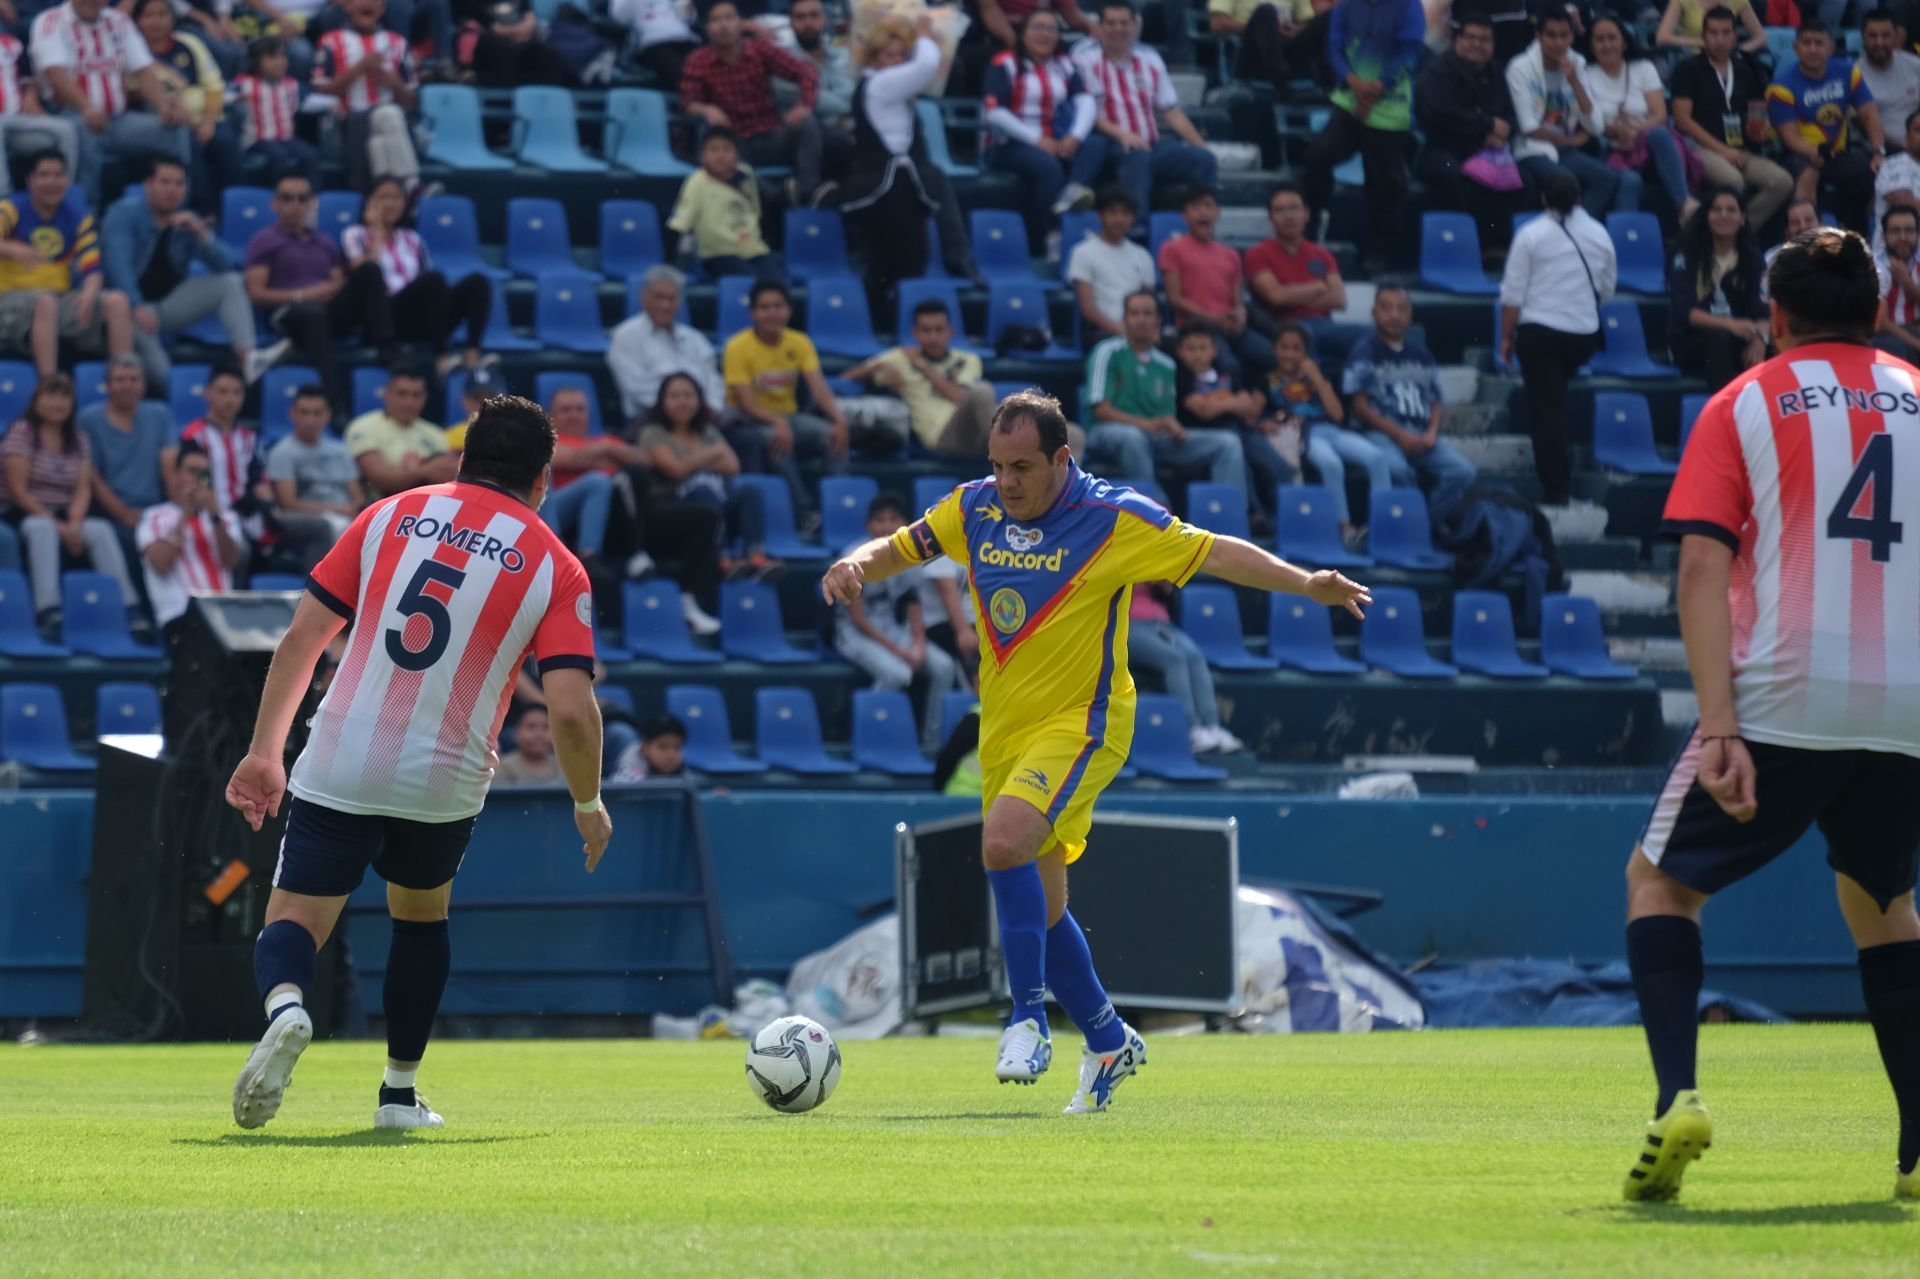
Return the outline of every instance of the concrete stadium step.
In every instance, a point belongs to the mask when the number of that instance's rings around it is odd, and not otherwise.
[[[1607,535],[1608,512],[1601,505],[1576,499],[1564,506],[1543,508],[1557,543],[1591,542],[1598,541]]]
[[[1580,570],[1569,572],[1569,591],[1594,599],[1603,612],[1619,614],[1643,614],[1666,617],[1671,615],[1672,599],[1672,580],[1668,575],[1641,571]]]
[[[1644,569],[1642,549],[1637,539],[1623,538],[1601,538],[1593,541],[1573,540],[1562,541],[1556,537],[1556,546],[1568,571],[1582,570],[1631,571]]]
[[[1685,728],[1697,722],[1699,718],[1698,698],[1691,688],[1681,689],[1662,689],[1659,694],[1663,721],[1669,728]]]
[[[1510,434],[1476,434],[1462,432],[1450,436],[1453,446],[1473,463],[1483,475],[1530,474],[1534,471],[1531,442],[1526,436]]]

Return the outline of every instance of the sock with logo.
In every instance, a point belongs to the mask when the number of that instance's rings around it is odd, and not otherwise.
[[[1082,1031],[1089,1049],[1097,1053],[1116,1050],[1124,1044],[1126,1032],[1094,969],[1091,953],[1082,930],[1069,911],[1048,930],[1046,945],[1046,982],[1056,1000]]]
[[[1900,1117],[1898,1165],[1901,1174],[1912,1173],[1920,1156],[1920,941],[1905,941],[1864,948],[1857,953],[1865,1004],[1887,1075],[1894,1091]]]
[[[1011,869],[986,872],[996,903],[1003,952],[1013,1004],[1009,1025],[1031,1018],[1037,1022],[1043,1036],[1049,1032],[1045,1003],[1047,956],[1047,907],[1044,885],[1036,865],[1030,862]]]
[[[1697,922],[1680,916],[1650,916],[1631,921],[1626,929],[1627,956],[1634,988],[1639,1003],[1658,1086],[1656,1117],[1665,1113],[1679,1091],[1696,1088],[1698,1001],[1703,981],[1702,937]]]

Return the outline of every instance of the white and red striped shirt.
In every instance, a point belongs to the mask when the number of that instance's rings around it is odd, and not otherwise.
[[[1151,143],[1159,139],[1159,113],[1178,106],[1178,97],[1161,56],[1151,48],[1136,45],[1128,59],[1118,63],[1108,58],[1096,40],[1083,40],[1077,45],[1072,56],[1082,80],[1107,122],[1133,133]]]
[[[1920,371],[1889,354],[1853,344],[1823,343],[1795,349],[1748,371],[1707,403],[1690,439],[1664,513],[1667,533],[1713,536],[1734,550],[1730,590],[1734,683],[1740,731],[1750,740],[1811,749],[1871,749],[1920,756]]]
[[[236,77],[232,84],[232,98],[242,105],[244,123],[240,145],[244,149],[262,141],[277,142],[293,139],[300,97],[300,85],[290,77],[284,76],[278,80],[270,81],[248,74]]]
[[[215,493],[222,511],[230,511],[246,493],[249,477],[257,451],[257,436],[251,428],[237,424],[230,430],[224,431],[202,418],[191,423],[181,431],[180,442],[195,441],[207,452]]]
[[[185,612],[192,595],[233,589],[232,574],[220,558],[213,515],[203,511],[188,524],[179,555],[170,571],[161,575],[144,556],[148,546],[172,538],[187,516],[180,506],[170,502],[143,510],[135,530],[136,545],[141,553],[148,594],[157,624],[164,625]],[[229,538],[237,544],[243,537],[235,515],[223,511],[218,518],[226,527]]]
[[[428,252],[420,236],[409,228],[392,229],[378,256],[378,264],[389,294],[398,294],[428,268]],[[365,225],[355,225],[342,232],[341,243],[343,251],[350,261],[364,257],[368,249],[369,235]]]
[[[318,77],[333,81],[350,71],[370,53],[380,55],[388,70],[410,85],[414,82],[414,70],[406,39],[400,35],[383,29],[364,35],[349,28],[341,28],[328,33],[320,40]],[[363,75],[356,78],[342,96],[348,112],[364,111],[395,101],[394,92],[374,76]]]
[[[126,14],[111,7],[103,8],[94,23],[81,22],[69,2],[39,14],[30,27],[30,49],[34,66],[41,77],[51,68],[65,68],[89,104],[115,118],[129,107],[126,80],[152,64],[153,58],[140,31]]]
[[[1893,278],[1889,265],[1889,256],[1884,249],[1875,254],[1882,288],[1887,320],[1894,325],[1912,325],[1920,322],[1920,309]],[[1906,264],[1909,274],[1920,270],[1920,258],[1915,258]]]
[[[0,33],[0,116],[11,116],[21,113],[24,101],[20,73],[21,64],[24,60],[25,48],[17,38],[8,34]]]
[[[308,591],[350,621],[346,654],[316,714],[308,743],[290,775],[290,791],[300,799],[348,812],[439,822],[463,819],[480,811],[497,761],[497,739],[521,660],[531,650],[542,674],[564,667],[592,671],[593,605],[587,574],[575,557],[527,504],[492,486],[459,481],[402,492],[363,511],[310,575]]]
[[[1083,87],[1079,73],[1069,57],[1058,55],[1044,63],[1034,63],[1007,49],[994,57],[982,92],[987,141],[1003,137],[1033,145],[1056,134],[1057,118],[1064,104],[1072,103],[1076,115],[1066,131],[1082,139],[1090,132],[1093,119],[1092,100]]]

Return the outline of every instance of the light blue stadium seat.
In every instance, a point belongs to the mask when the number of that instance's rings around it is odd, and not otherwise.
[[[1364,162],[1360,153],[1356,152],[1334,168],[1333,176],[1339,185],[1349,187],[1360,187],[1364,185]],[[1309,111],[1308,118],[1307,142],[1325,130],[1331,119],[1331,111],[1324,107]],[[1305,161],[1303,150],[1296,164]]]
[[[693,641],[686,624],[681,590],[672,579],[657,577],[644,582],[627,581],[623,588],[623,646],[639,656],[677,664],[713,664],[723,660],[722,654],[715,650],[699,646]]]
[[[941,703],[941,713],[940,739],[943,746],[949,740],[962,719],[968,714],[979,699],[978,693],[971,689],[955,689],[945,694]]]
[[[581,149],[572,91],[560,87],[522,85],[513,90],[515,153],[522,162],[560,173],[605,173],[610,167],[606,161],[588,155]]]
[[[75,386],[76,402],[76,412],[107,400],[107,365],[101,361],[80,361],[73,366],[72,375]]]
[[[1523,660],[1518,653],[1511,604],[1505,595],[1496,591],[1458,591],[1454,596],[1451,641],[1453,662],[1466,671],[1501,678],[1540,678],[1549,675],[1548,667]]]
[[[487,263],[482,254],[475,207],[470,197],[454,195],[435,195],[422,200],[417,211],[417,227],[434,267],[453,282],[475,272],[483,274],[496,281],[496,295],[499,283],[510,278],[511,273]]]
[[[858,771],[855,764],[828,755],[825,749],[816,706],[811,692],[804,688],[777,686],[756,689],[756,752],[772,766],[805,775],[840,775]]]
[[[619,167],[650,177],[681,179],[691,174],[695,168],[673,156],[669,144],[669,120],[666,96],[656,90],[620,88],[609,91],[606,102],[607,124],[603,146],[607,159]]]
[[[811,561],[823,560],[829,557],[828,548],[805,540],[799,535],[790,490],[786,480],[778,476],[755,474],[742,474],[732,481],[736,491],[753,490],[760,495],[766,526],[765,552],[769,555],[782,560]]]
[[[170,371],[168,391],[169,407],[177,426],[183,426],[204,415],[206,384],[211,372],[211,366],[206,364],[174,364]],[[4,382],[0,380],[0,388],[4,388]]]
[[[933,774],[934,766],[921,752],[912,702],[903,690],[859,689],[853,693],[853,721],[852,754],[855,764],[860,767],[904,777],[924,777]]]
[[[1185,710],[1177,699],[1163,694],[1139,694],[1130,761],[1141,773],[1167,780],[1182,781],[1219,781],[1229,776],[1228,770],[1200,764],[1194,759],[1190,736],[1191,725]]]
[[[1149,249],[1158,270],[1160,252],[1165,243],[1176,236],[1186,234],[1188,229],[1184,215],[1178,211],[1162,210],[1151,213],[1149,221]]]
[[[0,686],[0,760],[9,760],[41,770],[55,772],[82,772],[94,769],[94,762],[74,752],[69,741],[66,713],[58,690],[50,684],[15,682]]]
[[[80,654],[116,660],[153,659],[165,655],[157,646],[135,642],[130,634],[127,611],[119,584],[106,574],[87,571],[72,571],[62,576],[62,642]]]
[[[1275,593],[1271,596],[1268,638],[1269,651],[1283,666],[1316,674],[1363,674],[1367,668],[1364,664],[1341,656],[1334,645],[1330,609],[1302,597]]]
[[[1197,481],[1187,485],[1187,519],[1210,532],[1247,539],[1251,538],[1245,494],[1233,486]]]
[[[606,332],[601,323],[597,291],[599,278],[580,271],[545,274],[536,283],[534,332],[540,341],[577,353],[603,355],[607,348]]]
[[[345,230],[360,222],[362,198],[358,193],[347,191],[323,191],[319,193],[316,225],[318,229],[338,243]]]
[[[824,276],[844,276],[852,273],[847,251],[843,222],[838,210],[803,208],[789,208],[785,214],[785,258],[790,276],[798,280],[808,280]]]
[[[1180,592],[1179,614],[1181,627],[1198,645],[1210,665],[1222,670],[1245,671],[1274,669],[1279,663],[1273,658],[1248,652],[1237,597],[1232,587],[1213,583],[1189,585]]]
[[[222,195],[219,233],[224,241],[243,255],[251,236],[277,221],[271,207],[272,192],[265,187],[236,186],[225,188]]]
[[[1599,608],[1594,600],[1583,596],[1556,593],[1545,596],[1542,603],[1541,654],[1546,666],[1556,673],[1587,679],[1610,680],[1632,679],[1639,674],[1636,668],[1613,661],[1604,635]]]
[[[260,431],[260,448],[268,448],[291,433],[290,409],[299,386],[320,383],[319,373],[310,366],[280,364],[267,371],[260,383],[261,426]]]
[[[1594,373],[1631,378],[1667,378],[1680,376],[1680,369],[1651,359],[1638,307],[1629,302],[1613,301],[1602,308],[1604,348],[1589,364]]]
[[[1395,567],[1413,569],[1443,569],[1452,566],[1453,556],[1433,547],[1429,511],[1424,497],[1419,490],[1410,488],[1389,488],[1370,494],[1369,550],[1376,562]]]
[[[597,385],[591,374],[563,371],[548,371],[537,374],[535,382],[535,396],[541,407],[550,409],[555,395],[561,390],[576,389],[584,392],[588,405],[589,435],[598,436],[604,433],[604,419],[602,414]]]
[[[652,203],[644,200],[606,200],[600,205],[598,243],[602,273],[611,280],[626,281],[667,260],[658,211]]]
[[[1695,426],[1710,397],[1705,394],[1688,394],[1682,398],[1681,405],[1679,444],[1679,456],[1684,458],[1686,447]]]
[[[59,658],[71,656],[72,650],[63,645],[50,643],[42,639],[36,626],[35,611],[30,586],[24,574],[16,570],[0,570],[0,655],[22,658]]]
[[[822,542],[829,554],[839,554],[851,545],[867,540],[866,523],[868,506],[879,493],[877,479],[864,475],[826,476],[821,480],[819,500],[822,517]]]
[[[916,107],[929,158],[951,178],[975,177],[980,174],[979,166],[956,163],[953,159],[944,118],[937,103],[930,98],[923,97],[916,99]]]
[[[1457,666],[1432,657],[1426,647],[1419,596],[1414,590],[1402,587],[1375,587],[1372,592],[1374,602],[1361,626],[1360,649],[1362,658],[1373,666],[1407,678],[1447,678],[1459,675]]]
[[[558,200],[538,197],[517,197],[508,201],[506,255],[507,265],[515,275],[535,279],[554,272],[574,272],[580,270],[572,254],[566,209]]]
[[[950,476],[918,476],[913,481],[911,509],[909,513],[909,522],[936,505],[962,482]]]
[[[255,573],[248,578],[247,589],[254,591],[300,591],[304,589],[306,580],[302,575],[283,573]]]
[[[882,350],[874,335],[874,328],[864,287],[859,279],[850,274],[814,277],[808,283],[807,332],[821,353],[863,360]]]
[[[721,647],[728,656],[768,664],[799,664],[820,660],[818,650],[796,648],[787,641],[778,595],[771,586],[759,581],[732,581],[723,583],[721,589]]]
[[[954,346],[965,346],[963,314],[960,304],[958,281],[950,279],[924,278],[901,280],[897,288],[896,332],[903,343],[912,343],[912,317],[914,309],[922,302],[930,299],[944,302],[953,321]]]
[[[637,719],[637,708],[632,692],[624,686],[603,681],[594,686],[595,697],[604,707],[621,712],[629,719]]]
[[[1639,394],[1602,393],[1595,396],[1594,405],[1593,446],[1595,459],[1608,468],[1638,475],[1673,475],[1678,465],[1660,456],[1655,445],[1648,401]]]
[[[375,365],[354,368],[352,376],[352,399],[351,416],[357,416],[383,408],[383,391],[389,379],[389,371],[385,368]]]
[[[1636,211],[1615,211],[1606,216],[1606,228],[1616,250],[1619,287],[1624,290],[1655,295],[1664,295],[1667,288],[1664,240],[1658,219],[1651,213]]]
[[[491,151],[486,145],[478,92],[472,86],[440,83],[423,86],[420,92],[420,112],[431,136],[424,153],[425,158],[447,165],[457,171],[504,171],[514,168],[512,161]]]
[[[1476,296],[1495,295],[1499,290],[1499,282],[1488,277],[1483,267],[1477,227],[1471,215],[1449,212],[1427,212],[1422,215],[1419,278],[1424,285],[1449,293]]]
[[[981,273],[990,283],[1002,278],[1025,282],[1035,280],[1024,219],[1016,211],[1001,209],[975,209],[969,214],[971,239],[976,263]]]
[[[1774,61],[1775,66],[1783,68],[1794,64],[1798,59],[1794,48],[1797,36],[1797,29],[1793,27],[1778,27],[1770,26],[1765,28],[1768,47]]]
[[[1073,251],[1089,234],[1098,235],[1100,226],[1098,213],[1090,210],[1068,212],[1062,216],[1060,224],[1061,234],[1061,249],[1059,267],[1061,278],[1065,280],[1070,264]]]
[[[1062,344],[1052,334],[1046,287],[1030,276],[1024,282],[1005,278],[990,280],[989,287],[986,344],[989,349],[998,350],[1001,333],[1009,326],[1025,326],[1039,329],[1047,333],[1049,341],[1045,349],[1037,351],[1020,351],[1013,353],[1015,358],[1038,361],[1077,364],[1084,358],[1079,350]]]
[[[507,304],[505,287],[502,279],[495,279],[491,292],[489,313],[484,341],[476,344],[488,351],[497,353],[540,350],[540,342],[519,335],[513,329]]]
[[[719,690],[707,685],[669,685],[665,693],[666,709],[686,726],[685,759],[688,766],[700,772],[724,775],[763,773],[769,766],[758,758],[740,755],[735,751],[726,704]]]
[[[1314,567],[1363,567],[1373,564],[1373,558],[1347,550],[1343,543],[1337,514],[1329,491],[1325,487],[1306,485],[1282,485],[1277,491],[1277,542],[1281,555],[1293,562]]]
[[[96,688],[95,736],[153,734],[161,732],[162,714],[160,697],[157,689],[149,683],[122,681],[104,681]]]
[[[731,336],[752,327],[751,294],[757,279],[753,275],[725,275],[715,282],[717,311],[716,330],[722,347]]]

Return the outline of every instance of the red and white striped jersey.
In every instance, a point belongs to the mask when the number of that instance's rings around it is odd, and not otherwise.
[[[300,97],[300,85],[288,75],[272,82],[249,74],[243,74],[233,80],[231,97],[242,105],[243,129],[240,144],[244,150],[261,141],[286,141],[293,138]]]
[[[393,228],[378,256],[378,264],[389,294],[399,294],[428,267],[428,252],[418,233],[406,228]],[[350,261],[364,256],[368,248],[368,234],[364,224],[346,228],[341,237],[342,250]]]
[[[573,554],[525,502],[491,485],[458,481],[410,490],[375,504],[358,517],[313,571],[307,591],[350,621],[346,653],[313,721],[311,736],[289,779],[294,796],[343,811],[439,822],[462,819],[480,811],[497,761],[497,739],[522,657],[531,650],[542,674],[561,668],[593,669],[593,604],[587,574]]]
[[[9,116],[19,114],[23,106],[23,96],[20,72],[26,49],[19,40],[10,34],[0,33],[0,116]]]
[[[364,35],[349,28],[341,28],[327,33],[320,41],[317,77],[333,80],[349,71],[370,53],[378,54],[392,72],[410,86],[414,81],[414,70],[407,42],[401,35],[383,29]],[[349,112],[365,111],[395,101],[393,91],[370,75],[355,78],[344,95],[344,103]]]
[[[162,626],[185,612],[191,595],[234,589],[233,577],[219,557],[214,516],[202,511],[188,524],[180,555],[169,573],[160,575],[143,556],[149,546],[172,537],[185,519],[185,511],[170,501],[142,511],[135,533],[136,546],[142,553],[149,598],[157,622]],[[243,537],[236,516],[225,510],[217,517],[225,524],[229,538],[238,543]]]
[[[1887,319],[1891,323],[1903,326],[1920,323],[1920,309],[1893,278],[1887,254],[1883,248],[1876,255]],[[1920,257],[1906,264],[1909,272],[1920,270]]]
[[[1853,344],[1823,343],[1795,349],[1752,369],[1710,400],[1694,428],[1664,513],[1667,533],[1708,535],[1734,549],[1730,592],[1735,703],[1742,734],[1752,740],[1811,749],[1873,749],[1920,756],[1920,371],[1889,354]]]
[[[1085,92],[1075,65],[1065,55],[1057,55],[1043,63],[1035,63],[1006,49],[994,57],[985,80],[982,105],[990,126],[995,122],[995,113],[1003,111],[1012,117],[1013,129],[1005,129],[1007,135],[1030,144],[1056,135],[1056,121],[1062,108]],[[990,127],[984,133],[989,145],[996,137],[996,130]]]
[[[1142,137],[1150,143],[1159,139],[1159,113],[1178,106],[1178,96],[1159,53],[1148,47],[1136,45],[1127,61],[1117,63],[1108,58],[1096,40],[1080,41],[1072,56],[1087,91],[1092,95],[1101,114],[1109,123]]]
[[[207,451],[215,492],[222,510],[230,512],[246,493],[257,450],[257,436],[251,428],[237,424],[232,429],[224,431],[202,418],[190,423],[181,432],[181,442],[194,441]]]
[[[69,2],[41,13],[30,26],[30,52],[35,69],[42,76],[51,68],[66,68],[90,105],[115,118],[128,108],[127,78],[152,64],[153,58],[140,31],[123,11],[104,6],[95,22],[82,22]]]

